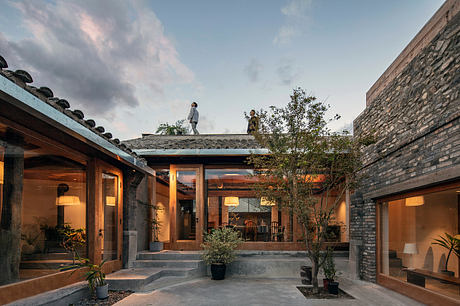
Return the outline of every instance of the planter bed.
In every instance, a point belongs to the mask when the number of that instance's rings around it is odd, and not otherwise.
[[[298,290],[304,295],[306,299],[354,299],[354,297],[348,294],[344,291],[339,288],[339,294],[337,295],[331,294],[326,290],[324,290],[321,286],[319,289],[319,293],[317,294],[313,294],[313,288],[309,286],[297,286]]]

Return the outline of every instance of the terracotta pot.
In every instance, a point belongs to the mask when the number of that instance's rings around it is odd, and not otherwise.
[[[323,286],[324,290],[328,290],[328,284],[332,281],[328,279],[323,279]]]

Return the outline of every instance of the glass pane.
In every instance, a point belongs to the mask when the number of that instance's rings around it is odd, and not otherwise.
[[[196,171],[186,171],[178,170],[176,174],[177,178],[177,214],[176,219],[178,240],[195,240],[196,238]]]
[[[50,144],[44,139],[37,139],[6,126],[0,123],[0,206],[1,214],[0,221],[4,235],[1,242],[7,252],[0,252],[0,265],[9,264],[8,268],[1,267],[2,272],[10,269],[11,273],[0,274],[0,284],[5,284],[58,272],[60,267],[72,264],[77,256],[86,257],[86,166],[83,161],[75,160],[66,152]]]
[[[116,175],[105,173],[102,174],[103,179],[102,183],[104,212],[103,230],[102,260],[113,260],[117,259],[117,244],[118,240],[117,231],[118,225],[117,221],[118,203],[118,178]]]
[[[277,210],[272,204],[255,197],[250,185],[254,183],[255,178],[251,176],[254,170],[248,169],[205,169],[205,176],[208,200],[207,211],[207,233],[216,228],[224,226],[229,226],[240,232],[242,237],[247,241],[286,241],[287,237],[287,228],[288,220],[282,219]]]
[[[159,210],[155,212],[160,225],[158,237],[159,241],[164,242],[170,240],[170,217],[169,212],[170,184],[169,169],[156,169],[156,205],[158,206]]]
[[[425,194],[415,197],[411,197],[382,204],[380,208],[381,235],[381,269],[382,273],[399,279],[458,299],[460,297],[457,283],[459,276],[459,258],[455,251],[449,252],[449,234],[452,238],[459,234],[459,193],[455,189],[441,192]],[[446,247],[438,244],[436,240],[445,238],[447,242]]]

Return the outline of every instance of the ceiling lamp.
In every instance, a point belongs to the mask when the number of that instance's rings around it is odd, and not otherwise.
[[[61,195],[63,196],[59,196],[56,200],[56,205],[59,206],[67,206],[76,205],[80,205],[80,201],[78,196],[69,196]]]
[[[424,204],[424,197],[422,196],[416,196],[414,197],[410,197],[405,199],[405,205],[408,206],[420,206]]]
[[[239,198],[237,197],[225,197],[224,200],[224,205],[226,206],[230,206],[235,207],[239,205]]]
[[[273,206],[277,204],[273,201],[269,201],[267,198],[263,197],[261,199],[260,205],[263,206]]]
[[[4,162],[0,161],[0,184],[4,184]]]
[[[106,205],[109,206],[116,206],[116,197],[114,196],[106,196]]]

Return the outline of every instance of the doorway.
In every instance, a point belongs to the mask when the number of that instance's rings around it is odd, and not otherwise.
[[[204,213],[203,205],[204,201],[203,186],[203,165],[171,165],[170,170],[170,236],[171,248],[177,250],[198,250],[203,239],[203,211]]]

